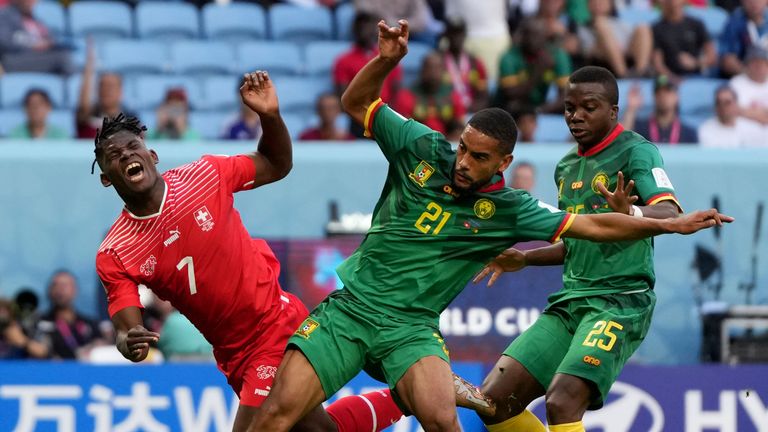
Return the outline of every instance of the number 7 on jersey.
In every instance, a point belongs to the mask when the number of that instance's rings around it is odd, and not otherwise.
[[[197,291],[196,288],[196,284],[194,270],[193,258],[190,256],[186,256],[177,264],[177,268],[180,272],[184,267],[184,266],[188,266],[187,270],[188,272],[189,287],[191,295],[195,295]]]

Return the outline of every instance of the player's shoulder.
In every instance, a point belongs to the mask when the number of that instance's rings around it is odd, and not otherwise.
[[[107,233],[104,239],[97,249],[97,256],[103,254],[114,254],[117,250],[133,241],[133,234],[135,230],[135,221],[133,221],[125,215],[125,211],[122,211],[121,213],[113,223]]]

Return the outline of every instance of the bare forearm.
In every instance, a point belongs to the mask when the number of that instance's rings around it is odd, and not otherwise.
[[[392,58],[385,58],[381,56],[377,56],[363,67],[356,75],[347,87],[344,92],[341,99],[344,109],[359,122],[362,123],[364,115],[370,104],[380,97],[382,87],[384,81],[390,72],[396,68],[400,59]]]
[[[633,217],[618,213],[605,213],[601,214],[580,215],[575,217],[570,229],[565,232],[562,236],[601,242],[608,242],[638,240],[657,235],[674,232],[669,224],[670,219],[658,219]]]
[[[526,266],[540,266],[559,265],[563,264],[566,250],[563,242],[559,242],[552,245],[540,248],[524,251]]]
[[[257,151],[265,157],[272,166],[274,172],[278,174],[276,180],[284,177],[289,173],[292,168],[292,144],[290,134],[286,127],[280,114],[278,112],[270,115],[264,114],[260,115],[263,134],[259,142]]]
[[[667,200],[654,205],[646,206],[638,206],[638,207],[642,213],[643,217],[657,219],[675,218],[680,214],[680,210],[673,201]]]

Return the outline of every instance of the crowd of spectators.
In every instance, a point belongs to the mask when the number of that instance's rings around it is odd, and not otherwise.
[[[562,113],[563,90],[571,71],[588,63],[608,67],[620,80],[653,82],[653,100],[644,100],[638,87],[623,95],[621,114],[625,125],[659,144],[698,143],[723,147],[768,146],[768,72],[768,0],[485,0],[481,2],[466,0],[354,0],[350,2],[331,0],[287,0],[300,6],[338,8],[341,3],[351,3],[357,12],[351,23],[349,50],[335,59],[329,78],[333,84],[314,101],[314,123],[305,130],[291,131],[298,139],[345,141],[362,137],[362,128],[343,117],[337,100],[357,71],[376,54],[377,21],[382,18],[393,24],[398,17],[410,20],[411,40],[433,47],[434,51],[422,57],[419,72],[407,77],[401,66],[388,77],[381,96],[397,110],[455,139],[466,116],[484,107],[499,106],[511,112],[523,125],[522,142],[536,141],[536,116]],[[66,44],[55,39],[33,12],[36,0],[10,0],[0,11],[0,63],[5,71],[41,71],[67,74],[73,72]],[[133,114],[123,100],[123,77],[111,71],[97,71],[93,44],[89,42],[75,117],[76,138],[92,138],[103,116],[123,111]],[[169,88],[156,111],[150,139],[199,140],[203,137],[190,116],[192,108],[185,88]],[[7,135],[13,138],[68,138],[66,132],[45,121],[53,105],[45,89],[31,88],[24,98],[25,121]],[[680,85],[691,78],[721,79],[726,87],[713,92],[707,118],[690,119],[680,113]],[[261,134],[258,116],[244,108],[221,127],[221,140],[254,140]],[[729,15],[717,34],[691,10],[716,7]],[[626,19],[628,10],[658,14],[652,21]],[[267,7],[279,2],[265,0],[257,2]],[[729,103],[733,97],[735,107],[725,109],[720,105]],[[723,137],[740,137],[735,142]]]

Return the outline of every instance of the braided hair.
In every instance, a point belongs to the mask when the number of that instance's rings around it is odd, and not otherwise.
[[[146,126],[141,123],[137,117],[128,117],[121,113],[113,118],[108,117],[104,117],[102,127],[97,130],[95,138],[95,146],[94,150],[95,156],[91,169],[93,175],[95,166],[99,159],[103,154],[103,150],[104,142],[117,133],[124,130],[140,136],[147,130]]]

